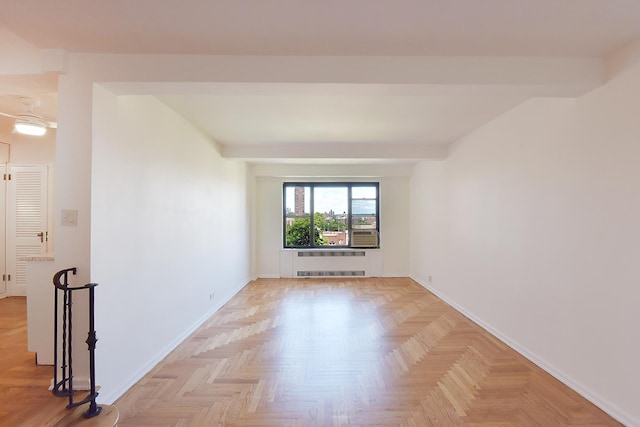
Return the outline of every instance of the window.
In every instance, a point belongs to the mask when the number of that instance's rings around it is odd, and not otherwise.
[[[289,248],[312,247],[318,248],[329,247],[379,247],[379,183],[283,183],[283,207],[284,227],[283,246]]]

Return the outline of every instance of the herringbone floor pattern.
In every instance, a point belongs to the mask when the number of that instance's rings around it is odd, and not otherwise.
[[[121,415],[120,426],[446,426],[452,425],[527,426],[620,425],[596,407],[541,370],[410,279],[383,279],[259,280],[251,283],[215,314],[197,331],[116,402]]]
[[[27,321],[25,297],[10,297],[0,300],[0,427],[69,427],[73,426],[102,427],[113,426],[118,414],[112,408],[103,405],[103,413],[98,417],[87,420],[80,415],[88,408],[84,405],[77,408],[78,413],[66,409],[67,398],[56,397],[48,390],[53,374],[53,366],[35,365],[35,354],[27,351]],[[78,392],[76,401],[80,401],[86,396],[86,392]]]

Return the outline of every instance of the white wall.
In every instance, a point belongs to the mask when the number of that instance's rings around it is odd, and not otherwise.
[[[638,332],[640,297],[638,267],[640,263],[640,119],[640,66],[636,66],[589,94],[575,100],[536,99],[523,104],[468,136],[454,147],[447,161],[419,164],[411,182],[412,220],[411,275],[627,425],[640,425],[640,336]]]
[[[209,139],[154,97],[144,96],[115,96],[97,85],[94,94],[94,125],[92,177],[91,272],[92,281],[98,282],[96,316],[100,341],[97,350],[97,382],[102,386],[101,397],[108,402],[124,391],[224,302],[246,284],[249,278],[249,224],[246,194],[246,169],[244,163],[223,160]]]
[[[0,135],[0,141],[10,144],[10,161],[13,163],[29,164],[40,163],[54,164],[55,160],[55,151],[56,131],[52,129],[48,129],[47,133],[43,136],[39,137],[22,135],[13,132],[5,135]]]
[[[261,277],[280,277],[280,253],[283,241],[282,218],[282,185],[284,181],[374,181],[380,183],[380,235],[383,257],[382,276],[407,276],[409,271],[409,176],[412,167],[396,168],[386,168],[378,165],[366,166],[294,165],[264,165],[251,167],[255,178],[255,199],[256,203],[254,214],[256,218],[255,254],[256,276]]]
[[[409,256],[410,234],[409,214],[410,210],[409,197],[409,177],[381,177],[380,182],[380,241],[383,254],[382,267],[383,277],[407,277],[409,270]],[[407,172],[411,172],[412,168],[407,166]]]
[[[279,278],[280,254],[282,247],[282,180],[273,178],[264,178],[256,180],[254,201],[256,201],[254,213],[256,224],[255,252],[256,262],[255,276],[265,278]]]

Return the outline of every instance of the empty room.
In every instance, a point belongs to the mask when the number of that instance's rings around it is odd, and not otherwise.
[[[640,426],[640,335],[638,331],[640,226],[640,4],[630,0],[505,1],[234,1],[64,3],[3,1],[0,26],[0,150],[2,251],[0,395],[0,425],[241,426],[615,425]],[[51,278],[65,270],[69,286],[78,290],[55,289]],[[55,397],[57,379],[75,392]]]

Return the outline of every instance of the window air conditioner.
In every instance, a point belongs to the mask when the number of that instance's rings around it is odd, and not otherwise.
[[[378,232],[374,230],[353,230],[351,237],[351,247],[364,248],[378,248]]]

